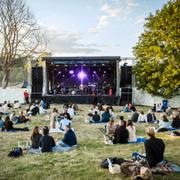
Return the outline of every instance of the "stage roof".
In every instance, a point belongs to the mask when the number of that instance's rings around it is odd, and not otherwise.
[[[74,57],[45,57],[42,59],[48,63],[59,64],[67,64],[65,63],[72,64],[76,63],[79,64],[91,64],[95,63],[93,64],[100,63],[116,63],[114,62],[119,61],[121,60],[120,56],[78,56]]]

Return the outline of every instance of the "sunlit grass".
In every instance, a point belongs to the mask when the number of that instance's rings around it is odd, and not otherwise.
[[[76,117],[73,118],[73,127],[77,135],[78,143],[80,146],[76,149],[70,152],[46,154],[33,155],[29,154],[25,154],[21,157],[17,159],[12,159],[7,157],[8,152],[12,150],[12,148],[16,147],[19,140],[24,146],[28,140],[29,141],[31,132],[18,132],[14,133],[2,132],[0,134],[0,179],[29,179],[33,180],[46,179],[83,179],[104,179],[102,180],[111,179],[130,179],[123,175],[112,175],[106,170],[100,168],[101,161],[107,157],[114,156],[125,158],[130,158],[133,151],[144,152],[144,145],[142,144],[110,145],[105,145],[103,139],[103,134],[98,130],[104,126],[103,124],[98,124],[94,125],[85,123],[85,119],[88,113],[88,109],[92,106],[85,105],[81,105]],[[165,158],[170,161],[180,165],[180,139],[167,138],[168,137],[167,132],[157,135],[162,138],[163,138],[166,144]],[[49,125],[49,115],[32,117],[28,127],[31,129],[35,126],[43,127],[45,125]],[[146,124],[137,124],[137,132],[138,136],[146,136],[145,133]],[[170,179],[180,179],[180,174],[173,173],[163,177],[165,180]],[[63,134],[52,133],[52,136],[57,140],[62,139]],[[120,116],[119,107],[115,107],[115,114]],[[144,109],[147,113],[148,107],[138,107],[138,109]],[[123,114],[126,120],[130,115],[130,114],[121,113]],[[55,106],[59,108],[63,106],[57,105],[53,105],[51,108]],[[159,176],[155,176],[155,179],[163,179]],[[26,124],[21,124],[20,127],[22,127]],[[118,117],[116,121],[118,123]]]

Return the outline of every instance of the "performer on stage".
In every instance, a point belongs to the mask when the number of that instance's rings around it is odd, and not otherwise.
[[[79,85],[80,94],[82,95],[84,92],[84,85],[82,84]]]

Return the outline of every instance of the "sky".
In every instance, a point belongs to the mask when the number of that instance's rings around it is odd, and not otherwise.
[[[145,19],[150,13],[154,14],[157,9],[161,9],[168,1],[166,0],[25,0],[28,6],[29,6],[37,21],[45,33],[45,36],[47,40],[47,51],[52,53],[53,56],[110,56],[133,57],[132,47],[135,46],[138,41],[138,37],[143,31],[143,26]]]

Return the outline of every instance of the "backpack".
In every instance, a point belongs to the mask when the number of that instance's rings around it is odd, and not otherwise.
[[[8,154],[8,157],[12,157],[16,158],[20,156],[22,156],[22,151],[23,153],[22,148],[18,147],[16,147],[12,152],[11,150]]]

